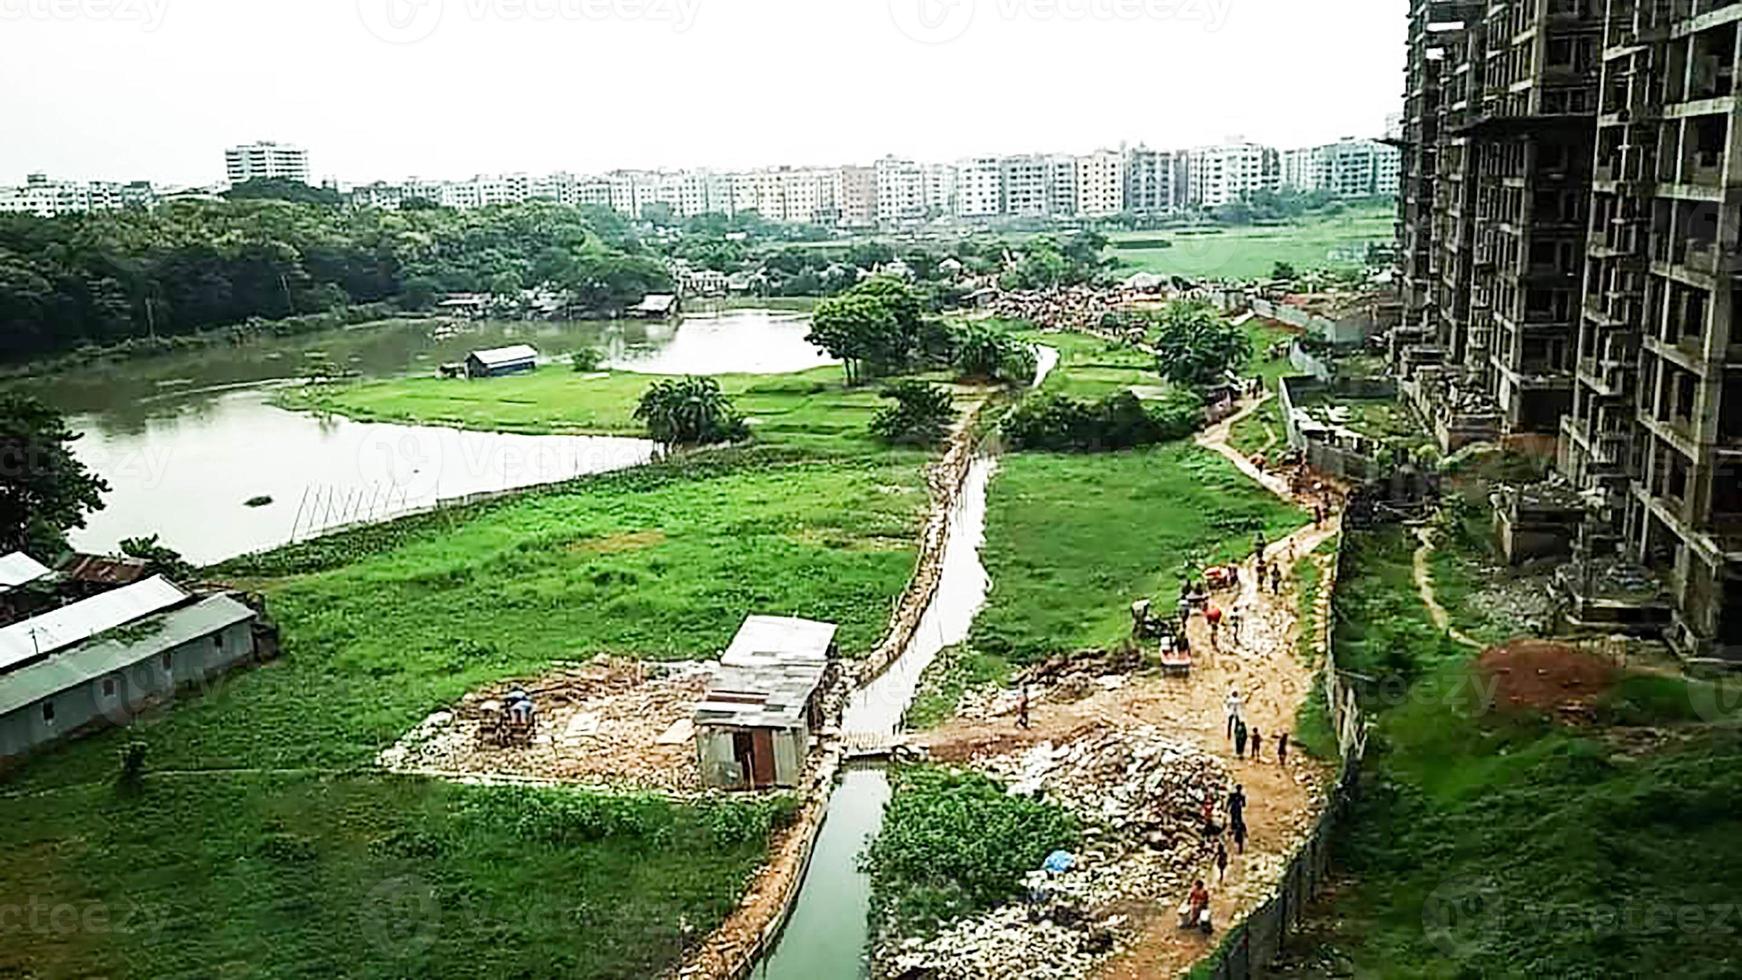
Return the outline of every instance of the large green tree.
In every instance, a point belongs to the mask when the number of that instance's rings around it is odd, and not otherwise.
[[[1212,306],[1201,302],[1175,301],[1167,306],[1158,318],[1154,343],[1159,373],[1166,379],[1182,385],[1200,386],[1218,382],[1229,371],[1241,367],[1252,358],[1252,344],[1246,333],[1224,320]]]
[[[666,447],[695,446],[735,441],[747,437],[747,427],[713,378],[691,376],[677,379],[662,379],[651,385],[643,395],[633,416],[645,425],[650,438]]]
[[[67,530],[85,527],[85,515],[102,507],[102,496],[110,487],[87,469],[70,448],[77,439],[57,412],[32,398],[9,394],[0,396],[0,549],[25,550],[45,555],[60,551]]]

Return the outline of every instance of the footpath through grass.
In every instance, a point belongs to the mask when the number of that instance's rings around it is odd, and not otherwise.
[[[1336,646],[1342,669],[1368,678],[1363,699],[1377,717],[1363,792],[1337,844],[1338,866],[1353,879],[1289,949],[1290,974],[1404,977],[1546,976],[1736,976],[1742,968],[1735,886],[1742,867],[1742,740],[1733,724],[1700,725],[1685,683],[1656,676],[1625,681],[1600,705],[1598,725],[1574,727],[1488,703],[1468,652],[1437,636],[1409,581],[1413,539],[1394,529],[1351,538],[1353,553],[1340,588]],[[1442,596],[1468,594],[1468,583],[1442,583]],[[1456,576],[1458,564],[1442,563],[1437,573]],[[1652,724],[1655,735],[1616,725]]]
[[[773,813],[748,801],[686,806],[564,792],[489,791],[358,771],[416,722],[479,685],[606,653],[656,658],[713,657],[748,612],[791,614],[838,622],[849,655],[871,647],[914,568],[917,531],[927,506],[919,454],[885,453],[859,462],[808,460],[765,450],[691,459],[303,545],[230,569],[266,595],[283,632],[284,658],[237,674],[131,727],[66,744],[35,759],[0,786],[8,819],[0,823],[0,909],[44,901],[135,916],[130,929],[5,936],[0,975],[71,976],[477,976],[655,976],[730,910],[764,853]],[[136,739],[147,744],[145,789],[127,796],[111,786],[121,745]]]

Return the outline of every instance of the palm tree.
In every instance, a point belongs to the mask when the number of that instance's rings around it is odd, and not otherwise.
[[[745,424],[737,415],[730,401],[712,378],[689,376],[679,379],[666,379],[655,382],[643,395],[633,416],[645,425],[651,439],[667,447],[721,443],[743,438],[748,433]]]

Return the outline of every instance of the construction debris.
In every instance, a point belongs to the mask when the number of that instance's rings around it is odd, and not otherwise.
[[[1041,743],[1016,754],[976,759],[973,767],[1005,782],[1010,793],[1043,797],[1073,810],[1085,824],[1084,843],[1070,870],[1057,873],[1036,870],[1026,882],[1030,899],[958,922],[931,940],[908,939],[881,954],[879,975],[904,980],[948,980],[1037,978],[1051,980],[1081,977],[1119,945],[1127,919],[1119,910],[1134,902],[1171,902],[1187,891],[1212,851],[1200,820],[1204,802],[1222,801],[1232,783],[1223,764],[1191,743],[1168,738],[1154,727],[1099,732],[1066,744]]]
[[[559,669],[535,679],[512,682],[465,695],[453,709],[435,712],[378,757],[378,764],[389,770],[458,778],[586,784],[685,793],[701,788],[689,717],[717,666],[709,663],[645,664],[635,661],[605,658]],[[536,708],[536,724],[503,734],[505,711],[522,693]]]

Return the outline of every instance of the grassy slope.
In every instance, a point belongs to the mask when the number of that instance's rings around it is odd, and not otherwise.
[[[1330,261],[1332,250],[1363,246],[1373,242],[1389,243],[1394,237],[1394,215],[1384,207],[1362,207],[1334,217],[1312,217],[1284,227],[1242,227],[1122,233],[1111,236],[1113,257],[1127,270],[1196,277],[1249,279],[1268,277],[1277,262],[1288,262],[1301,271],[1322,268],[1354,268],[1358,263]],[[1170,248],[1120,248],[1120,241],[1144,242],[1157,239],[1171,242]]]
[[[1631,752],[1601,729],[1573,729],[1534,717],[1508,717],[1478,709],[1468,654],[1446,644],[1422,641],[1433,632],[1409,582],[1410,540],[1393,531],[1360,540],[1339,596],[1338,650],[1345,669],[1412,683],[1368,690],[1367,702],[1379,712],[1365,791],[1339,845],[1339,863],[1357,879],[1292,951],[1299,960],[1339,962],[1338,975],[1403,977],[1660,975],[1733,977],[1742,964],[1733,922],[1711,926],[1714,906],[1734,907],[1734,882],[1742,871],[1742,819],[1733,802],[1742,796],[1742,743],[1734,729],[1689,728],[1657,749]],[[1627,683],[1613,695],[1610,713],[1662,725],[1687,720],[1688,694],[1679,681],[1649,678]],[[1435,569],[1440,578],[1460,575],[1460,564],[1446,561]],[[1467,594],[1468,583],[1451,581],[1441,596]]]
[[[661,657],[708,656],[722,647],[748,609],[838,620],[847,651],[870,646],[913,568],[915,531],[926,503],[917,455],[887,454],[855,464],[768,460],[768,452],[621,475],[437,518],[294,549],[256,569],[286,638],[283,661],[229,677],[201,696],[132,727],[60,746],[10,779],[0,842],[0,907],[44,899],[98,903],[114,911],[138,902],[168,924],[141,934],[80,933],[0,954],[0,973],[27,966],[45,975],[212,976],[231,963],[265,975],[511,975],[650,976],[677,954],[680,921],[703,935],[733,902],[764,851],[760,839],[723,844],[681,809],[670,827],[559,846],[525,841],[517,820],[465,820],[469,789],[416,780],[299,771],[357,767],[427,713],[481,683],[604,651]],[[242,767],[298,771],[153,776],[143,797],[123,799],[107,786],[121,744],[145,740],[148,771]],[[415,922],[372,925],[375,908],[410,900]],[[398,934],[433,915],[441,922],[434,938]]]

